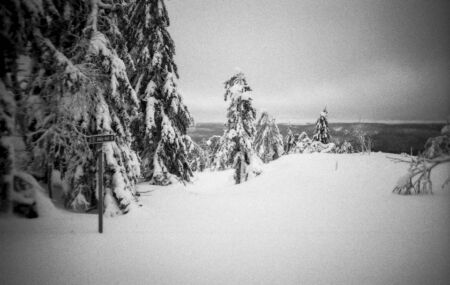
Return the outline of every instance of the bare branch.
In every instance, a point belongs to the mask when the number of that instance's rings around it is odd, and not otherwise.
[[[430,159],[422,156],[418,156],[417,158],[410,157],[410,160],[407,159],[391,157],[389,158],[395,162],[409,163],[410,165],[409,172],[403,177],[402,177],[397,185],[393,190],[394,193],[403,194],[407,195],[414,194],[432,193],[432,189],[431,172],[435,167],[444,163],[450,162],[450,155],[443,156]],[[443,184],[442,188],[447,184],[450,178]]]

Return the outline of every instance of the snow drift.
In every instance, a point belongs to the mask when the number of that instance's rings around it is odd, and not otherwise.
[[[449,241],[450,189],[439,189],[450,168],[448,164],[436,169],[433,175],[434,195],[418,196],[399,196],[391,193],[392,188],[409,165],[393,163],[388,157],[392,154],[374,153],[370,155],[352,154],[290,154],[263,166],[265,171],[254,179],[238,185],[233,183],[233,170],[200,173],[190,185],[177,184],[166,187],[140,184],[137,189],[142,192],[143,207],[135,209],[126,215],[105,220],[105,232],[101,235],[97,233],[97,215],[69,213],[59,209],[53,209],[51,215],[33,220],[0,218],[0,251],[3,257],[0,261],[0,274],[3,284],[265,284],[448,284],[450,280],[448,269],[450,262]]]

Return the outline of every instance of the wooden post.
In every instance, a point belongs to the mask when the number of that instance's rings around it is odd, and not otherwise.
[[[55,152],[54,148],[51,148],[50,151],[50,157],[48,162],[47,163],[47,174],[46,172],[47,178],[48,190],[49,198],[52,199],[53,199],[53,188],[52,179],[53,169],[55,158]]]
[[[49,197],[52,201],[53,197],[53,186],[52,181],[53,165],[52,163],[48,163],[47,168],[47,177],[48,191]]]
[[[103,144],[107,142],[112,142],[115,140],[115,136],[112,134],[108,134],[104,135],[95,135],[86,137],[89,144],[94,144],[94,152],[97,156],[98,165],[98,176],[97,180],[98,194],[98,227],[99,233],[103,233],[103,215],[104,209],[103,211],[104,206],[103,183],[103,175],[104,161]],[[101,145],[97,147],[96,145]]]
[[[98,158],[98,164],[99,162],[98,171],[98,211],[99,233],[103,233],[103,150],[102,146],[99,147]]]
[[[98,201],[94,200],[96,199],[95,194],[95,190],[97,190],[96,185],[98,177],[98,174],[96,178],[95,175],[92,175],[91,179],[91,186],[93,190],[93,193],[90,198],[91,205],[93,205]],[[98,169],[98,154],[97,156],[98,151],[97,144],[93,144],[92,148],[93,156],[95,160],[96,166],[97,171]],[[94,174],[96,174],[95,171]]]

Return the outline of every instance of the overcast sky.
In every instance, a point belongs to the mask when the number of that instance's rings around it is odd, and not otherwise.
[[[277,118],[277,122],[292,122],[314,120],[326,104],[329,111],[330,120],[445,120],[450,112],[450,1],[424,0],[349,1],[253,0],[166,0],[171,24],[169,30],[176,44],[176,60],[180,76],[179,84],[186,104],[197,122],[225,122],[226,104],[223,100],[224,90],[223,83],[239,68],[244,72],[253,91],[253,101],[258,110],[266,110]]]

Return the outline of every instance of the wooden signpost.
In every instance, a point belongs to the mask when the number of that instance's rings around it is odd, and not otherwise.
[[[112,135],[108,134],[106,135],[96,135],[88,136],[87,139],[88,143],[91,144],[101,144],[105,142],[110,142],[114,141],[115,137],[115,135]]]
[[[98,178],[97,182],[98,186],[98,227],[99,233],[103,233],[103,208],[104,204],[103,193],[103,171],[104,167],[103,156],[103,149],[101,145],[97,153],[98,167]],[[109,135],[98,135],[88,136],[87,139],[88,143],[96,145],[114,141],[116,136],[107,134]]]

